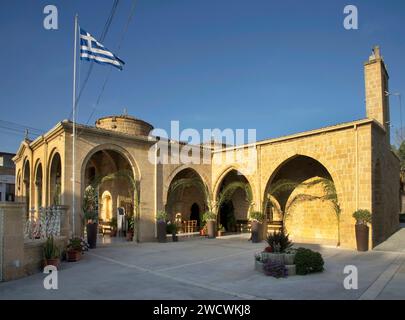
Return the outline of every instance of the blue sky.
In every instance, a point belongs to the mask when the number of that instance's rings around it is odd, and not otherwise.
[[[126,62],[123,72],[113,69],[100,103],[96,107],[96,101],[110,67],[95,65],[88,84],[79,103],[78,122],[94,124],[96,117],[120,113],[127,107],[128,113],[152,123],[155,127],[169,129],[171,120],[180,120],[180,128],[256,128],[258,139],[275,137],[365,117],[363,63],[368,57],[374,44],[380,44],[390,75],[390,90],[405,93],[405,2],[400,0],[331,1],[211,0],[137,0],[135,14],[118,55]],[[78,12],[81,26],[96,37],[100,35],[112,5],[112,0],[81,0],[59,1],[3,0],[0,15],[0,34],[4,44],[0,53],[0,119],[48,131],[58,122],[69,117],[71,111],[73,22],[74,13]],[[132,0],[121,0],[104,45],[113,51],[116,50],[132,4]],[[22,132],[12,132],[0,127],[0,151],[16,152],[23,136]],[[343,7],[349,3],[357,6],[359,11],[359,30],[346,31],[343,27]],[[59,31],[48,31],[43,28],[43,8],[48,4],[55,4],[59,11]],[[391,97],[391,113],[393,130],[399,127],[399,114],[398,101]],[[81,61],[79,71],[81,82],[90,64]]]

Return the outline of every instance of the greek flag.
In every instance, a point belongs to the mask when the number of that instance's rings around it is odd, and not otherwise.
[[[82,60],[93,61],[100,64],[108,64],[113,66],[122,70],[125,63],[100,43],[90,34],[81,28],[80,29],[80,59]]]

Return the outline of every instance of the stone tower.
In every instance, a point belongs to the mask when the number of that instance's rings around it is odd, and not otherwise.
[[[366,114],[367,118],[375,119],[377,121],[385,128],[387,136],[388,142],[390,141],[390,124],[388,91],[388,82],[389,76],[382,56],[381,55],[379,46],[375,46],[372,51],[372,54],[364,65],[365,73],[365,86],[366,108]]]

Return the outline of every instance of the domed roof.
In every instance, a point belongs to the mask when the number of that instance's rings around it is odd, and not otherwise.
[[[151,130],[153,130],[153,126],[145,121],[128,115],[115,115],[111,116],[108,116],[100,118],[95,122],[96,127],[99,128],[113,131],[137,136],[148,136]]]

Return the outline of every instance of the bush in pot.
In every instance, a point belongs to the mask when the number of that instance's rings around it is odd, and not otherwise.
[[[251,211],[249,215],[249,219],[251,222],[251,235],[252,243],[258,243],[262,241],[262,235],[261,237],[262,231],[262,225],[265,216],[263,212],[259,211]]]
[[[134,232],[135,220],[134,216],[131,216],[127,218],[127,220],[128,228],[126,234],[126,239],[127,241],[131,241],[133,240]]]
[[[177,225],[175,223],[171,223],[170,220],[167,224],[166,229],[167,234],[171,234],[173,242],[177,242],[178,241],[177,230]]]
[[[203,214],[203,221],[206,223],[208,236],[210,238],[215,238],[216,234],[215,223],[216,225],[217,216],[214,212],[208,211]]]
[[[369,228],[367,224],[372,222],[371,221],[371,215],[370,211],[363,209],[359,209],[353,213],[353,218],[357,219],[356,220],[355,230],[356,236],[357,250],[360,251],[368,251],[369,235]]]
[[[219,223],[218,230],[218,237],[221,237],[225,231],[225,228],[220,224]]]
[[[117,233],[117,228],[118,224],[117,221],[117,217],[112,217],[110,222],[109,224],[111,228],[110,236],[112,237],[116,237]]]
[[[95,187],[90,185],[85,190],[82,207],[86,226],[87,237],[87,241],[91,249],[96,247],[98,228],[98,209],[97,211],[98,194],[96,191]]]
[[[76,237],[70,239],[68,244],[67,247],[66,256],[67,254],[67,261],[71,262],[75,262],[79,260],[80,260],[82,254],[83,248],[83,242],[81,238]]]
[[[58,268],[60,263],[60,249],[56,246],[54,242],[54,238],[52,236],[47,238],[46,242],[43,248],[44,264],[45,266],[50,265],[52,265]]]
[[[164,243],[165,241],[166,243],[166,233],[167,235],[166,225],[167,213],[164,211],[158,211],[156,215],[157,228],[157,232],[158,242]]]
[[[95,211],[88,211],[84,213],[84,214],[86,222],[86,226],[87,240],[88,243],[90,248],[96,248],[97,239],[98,227],[98,213]]]

